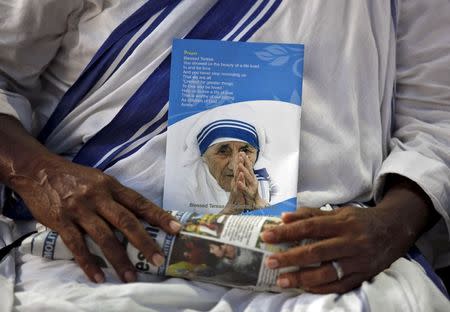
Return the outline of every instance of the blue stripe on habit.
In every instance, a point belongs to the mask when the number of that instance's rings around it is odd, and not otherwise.
[[[269,174],[268,173],[265,167],[260,169],[254,170],[254,172],[258,180],[262,179],[265,180],[270,180]]]
[[[446,298],[450,300],[450,297],[442,281],[422,254],[419,249],[415,246],[414,246],[408,251],[407,258],[407,259],[412,260],[416,262],[425,270],[426,274],[431,280],[446,297]]]
[[[256,128],[252,125],[248,123],[239,120],[227,119],[221,119],[223,120],[218,120],[211,123],[205,126],[200,132],[197,136],[197,142],[201,142],[211,129],[211,128],[216,127],[237,127],[244,128],[248,130],[246,131],[253,133],[255,137],[257,137],[257,133]],[[244,129],[242,130],[245,131]]]
[[[391,5],[391,14],[392,20],[394,27],[395,31],[397,31],[397,0],[392,0],[390,1]]]
[[[166,6],[177,1],[171,0],[163,0],[159,1],[149,1],[134,13],[115,29],[100,48],[77,80],[68,90],[64,95],[57,107],[37,137],[43,144],[52,132],[67,115],[80,103],[83,98],[103,75],[113,62],[123,48],[140,28],[152,16],[161,10]]]
[[[167,102],[169,96],[165,94],[165,88],[168,87],[168,80],[169,72],[165,69],[170,66],[170,59],[166,59],[144,83],[143,83],[109,124],[99,131],[95,136],[85,143],[73,160],[75,162],[92,167],[109,151],[115,147],[127,141],[138,129],[151,120],[157,115]],[[126,147],[126,145],[116,151],[116,154]]]
[[[246,142],[254,147],[254,148],[259,149],[259,143],[256,137],[252,134],[247,131],[243,131],[242,129],[234,128],[225,128],[217,128],[210,131],[209,133],[199,145],[201,155],[203,155],[213,141],[219,138],[228,137],[233,138],[237,138]]]
[[[125,158],[129,156],[138,150],[145,144],[139,144],[139,148],[133,148],[131,152],[128,152],[123,155],[122,155],[117,158],[116,157],[119,153],[136,141],[137,140],[133,140],[124,144],[123,148],[119,149],[110,155],[105,159],[103,160],[101,164],[97,165],[96,168],[103,170],[112,166],[112,165],[120,160]],[[149,134],[156,130],[159,127],[165,122],[167,121],[167,111],[164,115],[147,129],[144,132],[140,137],[140,138]],[[162,132],[166,130],[161,130],[158,134]]]
[[[146,38],[150,35],[173,10],[179,3],[182,0],[178,0],[168,6],[164,10],[155,20],[140,36],[133,44],[130,48],[126,53],[115,69],[111,75],[115,73],[115,72],[128,58],[142,42]]]
[[[281,4],[282,0],[276,0],[272,6],[258,22],[239,40],[242,41],[247,41],[263,24],[267,22],[267,21],[273,14],[279,6]]]
[[[83,146],[75,157],[73,161],[84,165],[93,166],[105,155],[115,147],[125,142],[140,128],[155,117],[168,101],[169,85],[170,55],[161,64],[128,101],[110,123],[102,129]],[[123,48],[149,18],[168,6],[175,5],[179,0],[162,0],[147,2],[114,30],[73,85],[65,94],[38,137],[44,145],[46,140],[63,119],[74,109],[108,69]],[[229,0],[225,1],[218,1],[207,13],[186,37],[193,39],[212,39],[219,40],[226,36],[255,4],[257,0]],[[241,41],[251,36],[269,17],[274,11],[277,6],[273,6],[269,11],[246,35]],[[109,165],[106,161],[101,164],[103,169],[107,168],[118,160],[111,159]],[[29,218],[30,214],[26,213],[14,216],[16,219]],[[154,28],[150,26],[144,34],[149,35]],[[137,151],[144,143],[139,145],[126,155]],[[125,144],[122,148],[118,149],[116,155],[129,145]],[[165,115],[159,122],[168,120]],[[11,208],[9,212],[15,213],[15,209]],[[161,13],[163,19],[167,15],[165,13]],[[162,21],[157,18],[155,21]],[[19,200],[23,207],[23,202]],[[8,211],[3,212],[8,215]]]
[[[265,7],[269,1],[270,0],[264,0],[262,3],[251,15],[232,36],[229,37],[228,41],[233,41],[238,35],[242,33],[242,32],[260,13]]]
[[[108,151],[125,142],[144,124],[155,117],[161,108],[167,103],[169,95],[170,56],[168,56],[149,78],[143,84],[133,96],[124,106],[109,124],[101,130],[83,146],[74,159],[75,162],[91,166],[95,165]],[[235,0],[231,1],[220,1],[210,9],[194,28],[185,38],[208,39],[221,39],[231,31],[235,25],[253,5],[255,1],[251,0],[242,1]],[[217,25],[224,25],[218,28]]]

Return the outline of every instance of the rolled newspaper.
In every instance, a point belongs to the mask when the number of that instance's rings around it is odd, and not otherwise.
[[[144,223],[145,230],[153,237],[162,250],[165,256],[165,263],[159,267],[155,267],[145,259],[144,255],[131,244],[119,232],[117,236],[126,248],[128,256],[138,271],[145,273],[183,278],[213,283],[233,287],[237,287],[262,291],[271,291],[278,292],[287,290],[276,287],[276,279],[280,273],[299,270],[296,266],[279,270],[268,269],[264,264],[268,256],[275,252],[285,251],[294,244],[268,244],[263,242],[260,237],[262,231],[280,224],[282,219],[276,217],[240,215],[221,215],[215,214],[201,215],[189,212],[179,212],[173,211],[172,214],[183,224],[183,228],[179,235],[175,236],[169,235],[158,228]],[[73,259],[72,253],[65,245],[58,233],[40,225],[37,233],[27,238],[20,247],[20,251],[53,260],[62,259]],[[105,267],[111,267],[101,250],[90,238],[86,237],[88,247],[93,255],[97,256],[99,264]],[[301,289],[290,289],[289,291],[301,292]],[[310,240],[304,240],[299,244],[307,244]]]

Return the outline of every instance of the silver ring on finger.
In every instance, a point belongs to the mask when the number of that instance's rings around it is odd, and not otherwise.
[[[344,272],[342,266],[336,261],[332,261],[331,263],[333,267],[335,270],[337,276],[337,280],[341,280],[343,278],[344,274]]]

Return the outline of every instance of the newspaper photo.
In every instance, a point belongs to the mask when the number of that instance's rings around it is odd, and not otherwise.
[[[297,267],[284,268],[283,270],[273,270],[266,267],[265,261],[272,253],[286,250],[295,245],[291,244],[267,244],[261,241],[260,236],[262,231],[280,224],[281,218],[264,216],[210,214],[202,215],[190,212],[179,212],[173,211],[171,213],[183,223],[183,228],[179,235],[175,236],[169,235],[157,228],[144,223],[145,229],[161,248],[165,257],[165,263],[159,267],[155,267],[146,260],[142,253],[127,241],[123,239],[122,235],[118,235],[119,240],[125,245],[128,256],[138,271],[143,273],[183,278],[234,287],[263,291],[271,291],[275,292],[288,291],[301,292],[301,289],[282,289],[276,286],[277,277],[281,272],[296,271]],[[25,239],[19,249],[23,253],[28,253],[52,260],[73,259],[72,255],[58,234],[45,227],[40,226],[37,233]],[[103,267],[111,267],[101,250],[88,236],[86,240],[89,249]],[[302,244],[309,243],[305,240]]]
[[[303,45],[295,44],[232,42],[209,40],[190,40],[178,39],[173,42],[170,85],[165,180],[163,206],[165,210],[191,211],[203,214],[208,213],[237,214],[244,212],[261,211],[275,208],[281,211],[295,210],[296,203],[299,151],[303,64]]]

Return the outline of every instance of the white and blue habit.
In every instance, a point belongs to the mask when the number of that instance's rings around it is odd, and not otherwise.
[[[441,219],[436,228],[422,237],[423,249],[436,267],[450,264],[450,253],[448,249],[450,217],[450,163],[448,125],[450,119],[449,32],[449,0],[398,0],[384,1],[362,0],[188,0],[178,1],[156,0],[72,0],[0,1],[0,113],[14,116],[52,151],[82,164],[98,167],[155,202],[161,205],[164,174],[166,116],[168,96],[168,70],[172,38],[194,38],[305,44],[305,58],[298,195],[302,206],[319,207],[326,203],[373,200],[378,203],[382,197],[385,176],[392,173],[402,175],[417,183],[429,196]],[[45,262],[36,257],[10,255],[0,263],[0,302],[5,311],[21,310],[98,311],[99,306],[108,311],[139,310],[252,310],[271,311],[275,309],[305,311],[317,306],[318,312],[333,308],[350,311],[367,311],[448,310],[448,300],[428,276],[432,275],[416,256],[413,261],[401,258],[360,288],[343,295],[331,294],[325,296],[255,293],[172,279],[163,282],[116,285],[114,274],[107,273],[108,284],[92,286],[76,264],[66,261]],[[20,225],[2,217],[0,221],[1,247],[14,237],[10,224]],[[274,61],[281,56],[268,54]]]

